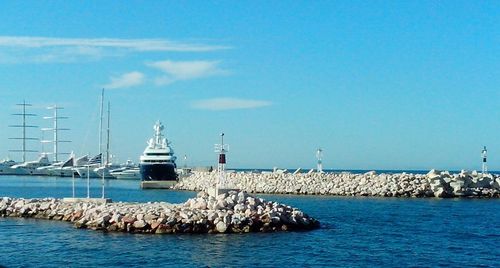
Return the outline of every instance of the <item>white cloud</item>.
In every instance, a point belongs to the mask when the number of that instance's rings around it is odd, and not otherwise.
[[[228,98],[214,98],[212,99],[200,100],[192,102],[192,107],[197,109],[212,110],[223,110],[244,109],[250,109],[263,107],[272,105],[271,101],[255,100],[248,99]]]
[[[144,74],[140,72],[135,71],[133,72],[129,72],[117,77],[111,77],[111,81],[107,84],[102,86],[107,89],[111,89],[126,88],[135,86],[140,85],[144,83],[145,78]]]
[[[225,70],[219,68],[220,61],[173,61],[168,60],[164,61],[161,61],[149,63],[148,66],[155,68],[163,72],[166,75],[156,78],[156,84],[161,85],[169,84],[175,81],[182,80],[187,80],[211,76],[228,74],[229,72]]]
[[[18,47],[30,48],[51,47],[88,47],[115,48],[121,48],[139,51],[164,51],[187,52],[201,52],[225,49],[231,48],[227,46],[213,45],[195,44],[178,42],[162,39],[126,39],[104,38],[60,38],[38,37],[0,36],[0,47]]]
[[[7,63],[32,62],[39,63],[62,62],[72,62],[84,60],[96,60],[105,57],[110,57],[122,55],[129,53],[158,52],[203,52],[230,49],[230,46],[212,45],[173,41],[164,39],[127,39],[105,38],[61,38],[39,37],[0,36],[0,55],[4,54],[10,57],[0,57],[0,63]]]

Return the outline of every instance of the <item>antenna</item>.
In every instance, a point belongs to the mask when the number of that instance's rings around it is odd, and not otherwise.
[[[58,147],[60,142],[61,143],[68,143],[72,141],[63,140],[59,140],[59,131],[70,130],[66,128],[59,128],[58,123],[59,119],[68,119],[68,117],[59,116],[57,111],[65,108],[55,105],[54,106],[50,106],[46,108],[53,111],[53,116],[47,116],[42,118],[45,119],[53,119],[53,127],[51,128],[42,128],[42,131],[52,131],[53,133],[53,140],[43,140],[40,142],[45,143],[53,143],[53,156],[54,162],[58,162],[58,156],[61,155],[66,155],[70,153],[60,153]]]
[[[8,150],[11,152],[22,152],[22,162],[26,162],[26,153],[33,152],[38,152],[34,150],[28,150],[26,147],[26,141],[29,140],[38,140],[37,138],[33,138],[27,137],[27,128],[37,128],[38,126],[31,125],[27,125],[26,121],[27,117],[32,117],[36,116],[36,114],[26,113],[26,107],[31,107],[32,105],[27,103],[24,99],[22,104],[16,104],[17,106],[21,106],[22,108],[22,113],[16,113],[11,115],[13,115],[22,117],[22,124],[20,125],[11,125],[8,127],[18,128],[22,128],[22,137],[18,137],[10,138],[8,139],[17,140],[22,140],[22,145],[21,150]]]
[[[484,146],[482,152],[481,151],[482,161],[482,174],[483,176],[488,173],[487,166],[487,151],[486,146]]]
[[[320,148],[318,148],[316,153],[317,161],[317,172],[322,173],[323,173],[323,166],[322,162],[323,152],[322,154],[323,150]]]

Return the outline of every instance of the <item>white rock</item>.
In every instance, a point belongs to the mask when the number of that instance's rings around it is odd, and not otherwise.
[[[146,222],[143,220],[138,220],[133,223],[134,228],[141,229],[145,227],[146,226]]]
[[[218,222],[216,225],[216,229],[219,233],[223,233],[226,232],[227,228],[227,225],[222,221]]]

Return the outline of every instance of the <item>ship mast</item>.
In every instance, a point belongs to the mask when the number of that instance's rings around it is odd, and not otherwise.
[[[63,108],[56,105],[53,106],[46,107],[48,108],[46,109],[53,110],[53,116],[47,116],[42,118],[47,119],[53,119],[53,127],[51,128],[42,128],[42,131],[53,131],[53,140],[42,140],[42,143],[53,143],[53,160],[54,162],[58,162],[59,158],[57,157],[62,154],[69,154],[67,153],[60,153],[59,150],[59,143],[68,143],[72,141],[64,140],[59,140],[59,131],[68,130],[70,129],[66,128],[60,128],[58,124],[58,120],[61,119],[68,119],[68,117],[58,115],[58,110],[64,109]]]
[[[101,94],[100,112],[100,116],[99,131],[99,146],[98,151],[99,149],[99,154],[103,155],[102,154],[102,134],[103,116],[103,112],[104,94],[104,89],[103,87]],[[101,161],[99,164],[103,163],[102,162],[102,159]]]
[[[33,152],[38,152],[34,150],[28,150],[26,147],[26,141],[29,140],[38,140],[37,138],[33,138],[27,137],[27,128],[37,128],[38,126],[31,125],[27,125],[26,121],[27,117],[32,117],[36,116],[36,114],[26,113],[26,107],[29,107],[33,105],[27,103],[24,99],[22,104],[16,104],[17,106],[21,106],[22,108],[22,113],[11,114],[13,115],[22,117],[22,124],[20,125],[11,125],[8,127],[21,128],[22,128],[22,137],[9,138],[9,139],[16,140],[22,140],[22,146],[21,150],[8,150],[11,152],[21,152],[22,154],[22,162],[26,162],[26,153]]]
[[[109,154],[110,148],[110,103],[108,100],[107,118],[107,136],[106,153],[106,163],[107,165],[110,161],[110,152]]]

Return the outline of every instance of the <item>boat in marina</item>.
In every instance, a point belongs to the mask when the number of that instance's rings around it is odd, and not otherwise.
[[[97,178],[100,176],[95,171],[100,165],[102,161],[102,153],[101,153],[89,159],[88,158],[86,162],[85,163],[81,162],[81,164],[73,168],[73,171],[77,173],[79,177],[84,178]]]
[[[170,143],[162,134],[164,127],[160,121],[157,121],[153,128],[154,130],[154,137],[149,140],[148,144],[140,158],[140,169],[141,179],[143,182],[152,181],[165,181],[174,182],[177,180],[178,176],[176,172],[176,165],[175,163],[176,157]]]
[[[101,166],[94,169],[93,172],[96,173],[99,178],[111,179],[115,179],[115,178],[111,173],[111,171],[117,168],[119,168],[119,166],[111,164],[107,164],[102,166]]]
[[[38,170],[38,168],[48,166],[52,165],[51,164],[47,154],[43,153],[42,153],[40,157],[36,160],[34,161],[30,161],[19,164],[14,165],[10,168],[13,172],[9,174],[18,175],[47,175],[47,174],[46,170]]]
[[[56,176],[50,172],[54,169],[60,168],[63,163],[64,162],[55,162],[57,163],[53,163],[47,166],[44,166],[37,168],[37,172],[40,174],[46,175],[49,176]]]
[[[72,177],[73,175],[78,176],[78,174],[75,169],[79,167],[85,166],[88,162],[88,156],[86,155],[76,159],[72,156],[67,160],[64,162],[59,162],[51,165],[51,166],[39,168],[40,169],[46,169],[47,174],[48,176],[67,177]]]
[[[79,176],[77,169],[81,167],[85,167],[89,163],[89,159],[88,155],[85,155],[78,158],[74,161],[74,166],[70,167],[66,167],[64,168],[71,169],[72,173],[72,175],[77,176]]]
[[[100,165],[96,164],[88,164],[86,165],[74,168],[73,170],[77,173],[79,177],[84,178],[90,177],[91,178],[99,178],[99,174],[97,174],[94,170]]]
[[[11,175],[13,171],[12,171],[11,167],[14,165],[18,164],[18,163],[8,158],[6,159],[2,159],[4,160],[0,161],[0,175]]]
[[[110,173],[114,178],[124,180],[139,180],[141,179],[141,175],[140,170],[138,167],[124,167],[116,169],[110,171]]]

